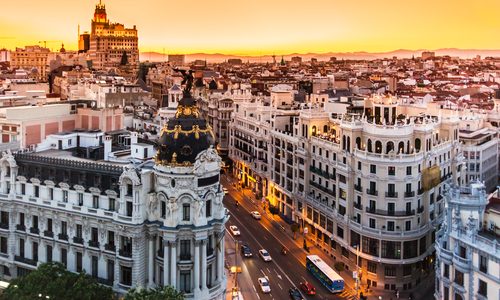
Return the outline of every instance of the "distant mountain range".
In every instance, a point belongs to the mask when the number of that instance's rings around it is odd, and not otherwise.
[[[423,49],[413,50],[401,49],[388,52],[378,52],[374,53],[368,52],[340,52],[318,53],[307,53],[305,54],[295,53],[283,55],[285,60],[289,60],[295,56],[301,56],[303,61],[308,61],[312,58],[316,58],[320,61],[326,61],[333,57],[340,59],[346,59],[369,60],[385,58],[391,58],[395,56],[398,58],[403,58],[420,57],[422,52],[427,51],[433,51],[438,56],[448,55],[453,57],[472,58],[479,55],[483,58],[489,56],[500,57],[500,50],[459,49],[455,48],[442,48],[444,49],[430,50]],[[207,60],[207,62],[218,63],[226,61],[229,59],[241,59],[245,62],[273,62],[272,55],[254,56],[248,56],[230,55],[217,53],[213,54],[200,53],[186,54],[186,62],[190,62],[196,60]],[[140,52],[140,61],[162,62],[167,60],[168,55],[156,52]],[[277,54],[275,59],[279,62],[282,56]]]

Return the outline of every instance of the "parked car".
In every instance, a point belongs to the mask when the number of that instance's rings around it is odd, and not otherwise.
[[[310,283],[306,281],[307,282],[301,282],[299,286],[300,286],[300,288],[305,294],[310,295],[315,295],[316,293],[315,287]]]
[[[229,226],[229,229],[233,236],[240,236],[240,232],[237,226],[233,225]]]
[[[257,211],[252,211],[251,214],[254,219],[259,220],[261,219],[261,214]]]
[[[272,260],[271,256],[270,255],[267,250],[264,249],[260,249],[259,252],[260,257],[265,261],[267,262]]]
[[[251,250],[248,245],[242,245],[241,248],[241,252],[244,257],[252,257],[253,255],[251,251]]]
[[[260,286],[262,292],[265,293],[270,293],[271,291],[271,290],[267,276],[266,277],[262,277],[258,278],[258,282]]]
[[[289,295],[292,300],[303,300],[304,298],[303,299],[302,295],[298,289],[294,287],[293,287],[289,289]]]

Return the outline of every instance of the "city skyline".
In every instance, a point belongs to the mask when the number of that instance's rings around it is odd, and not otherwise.
[[[488,1],[479,3],[442,1],[436,4],[426,0],[414,8],[390,0],[374,3],[367,1],[352,3],[319,0],[310,2],[308,6],[300,6],[280,0],[265,4],[261,0],[237,5],[226,0],[199,3],[187,12],[185,3],[163,3],[157,0],[147,1],[137,9],[130,9],[135,3],[130,0],[105,0],[110,21],[122,23],[128,27],[137,26],[139,35],[139,48],[141,52],[153,51],[166,54],[181,53],[216,53],[240,55],[254,55],[320,52],[350,52],[357,51],[380,52],[402,49],[428,49],[449,48],[500,49],[500,40],[491,38],[500,30],[500,20],[493,15],[500,7],[497,1]],[[77,49],[78,24],[81,32],[90,30],[90,19],[97,1],[81,1],[68,8],[62,0],[38,1],[23,0],[15,3],[4,3],[4,9],[11,12],[0,21],[0,47],[13,48],[47,41],[47,48],[58,49],[63,42],[67,49]]]

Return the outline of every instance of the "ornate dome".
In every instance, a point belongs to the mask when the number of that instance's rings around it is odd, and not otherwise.
[[[184,97],[179,101],[175,117],[171,119],[164,126],[161,131],[158,143],[158,151],[155,157],[156,164],[171,165],[181,164],[184,165],[190,165],[194,163],[198,154],[207,149],[214,144],[214,136],[211,128],[204,119],[200,117],[196,104],[196,100],[190,97]]]

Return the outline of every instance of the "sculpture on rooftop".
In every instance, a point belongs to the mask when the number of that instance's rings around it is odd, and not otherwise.
[[[176,69],[172,69],[176,72],[180,72],[184,78],[181,84],[185,85],[184,89],[183,90],[183,97],[187,98],[191,98],[191,93],[190,93],[193,83],[194,77],[192,74],[195,72],[192,70],[186,70],[175,68]]]

